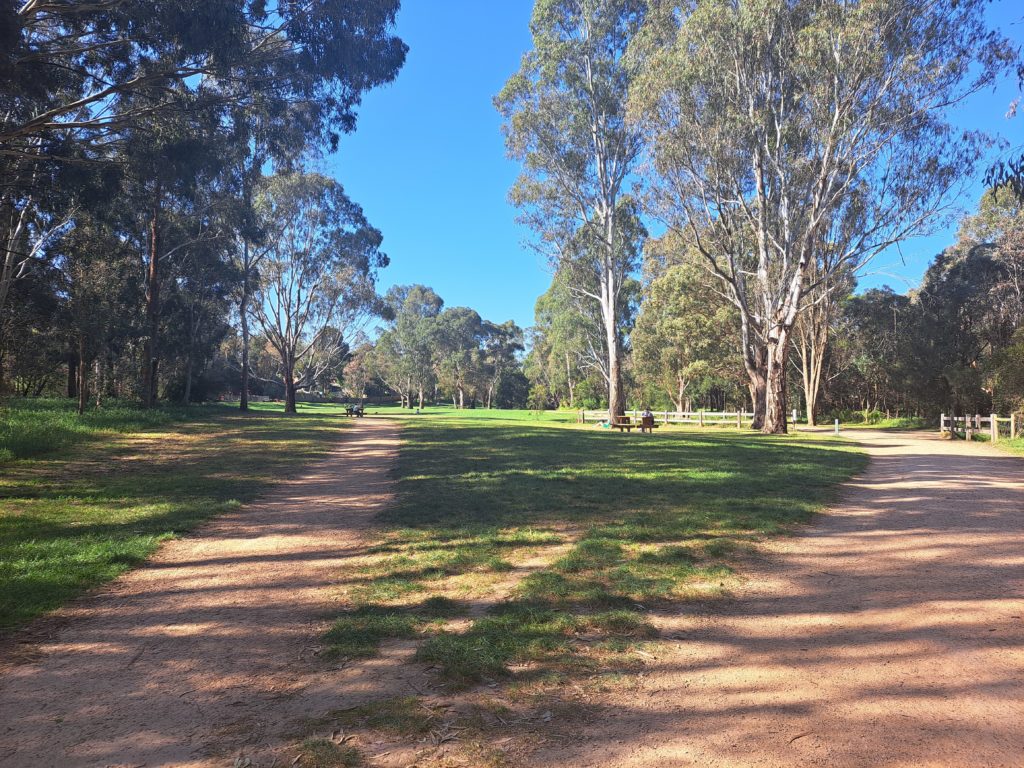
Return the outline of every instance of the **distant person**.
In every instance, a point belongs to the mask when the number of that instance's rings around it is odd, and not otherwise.
[[[646,407],[641,415],[641,420],[640,425],[641,433],[647,432],[653,434],[654,422],[654,416],[649,407]]]

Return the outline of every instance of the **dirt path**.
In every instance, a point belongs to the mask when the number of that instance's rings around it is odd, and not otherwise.
[[[364,694],[369,681],[345,679],[345,671],[310,662],[329,613],[324,602],[342,567],[362,554],[360,531],[390,498],[390,472],[398,449],[398,426],[369,418],[354,423],[330,458],[299,478],[285,483],[260,502],[222,517],[193,536],[167,544],[150,564],[123,576],[106,590],[65,610],[68,621],[37,647],[37,659],[8,666],[0,680],[0,765],[14,768],[96,766],[230,766],[238,754],[254,755],[254,765],[270,765],[283,743],[303,737],[302,722],[339,705],[339,696]]]
[[[697,618],[667,618],[664,633],[675,638],[649,665],[639,689],[592,702],[588,724],[560,730],[554,721],[549,730],[551,745],[533,754],[531,764],[539,766],[640,768],[695,766],[915,766],[1024,766],[1024,461],[979,444],[945,442],[931,435],[863,432],[856,435],[873,456],[869,471],[850,484],[842,503],[799,536],[774,544],[736,599]]]

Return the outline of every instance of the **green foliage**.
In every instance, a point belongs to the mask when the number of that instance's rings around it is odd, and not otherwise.
[[[668,267],[655,267],[649,258],[648,272],[655,272],[646,288],[644,301],[631,336],[634,365],[641,379],[671,403],[674,410],[686,410],[690,401],[714,388],[727,389],[738,404],[745,402],[747,395],[737,384],[736,377],[742,370],[742,361],[729,337],[738,334],[735,308],[725,303],[708,282],[713,279],[696,260],[698,256],[671,254]],[[660,244],[661,249],[671,248],[669,237]]]

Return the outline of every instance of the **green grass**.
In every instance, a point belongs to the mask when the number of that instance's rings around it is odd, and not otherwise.
[[[570,668],[582,658],[629,650],[632,644],[656,634],[646,614],[690,601],[722,598],[734,576],[732,560],[766,536],[785,533],[833,499],[838,484],[865,466],[866,458],[844,440],[825,435],[767,437],[745,431],[664,429],[654,436],[620,434],[574,424],[575,414],[431,409],[416,415],[394,409],[388,413],[404,420],[397,503],[380,516],[381,541],[371,552],[378,560],[360,571],[348,596],[364,610],[409,611],[408,603],[434,595],[480,596],[526,557],[541,557],[547,565],[529,570],[483,617],[456,631],[420,626],[419,660],[435,665],[456,687],[509,677],[512,665],[525,664],[544,670]]]
[[[380,643],[386,639],[415,637],[429,624],[464,614],[465,607],[446,597],[434,596],[411,608],[399,610],[373,605],[360,606],[340,616],[325,636],[327,647],[324,654],[328,657],[364,658],[376,655]]]
[[[0,406],[0,464],[14,460],[59,453],[78,443],[104,438],[112,434],[129,433],[166,426],[193,418],[196,408],[172,407],[144,410],[135,407],[114,405],[88,411],[80,416],[67,401],[51,399],[11,399]]]
[[[850,423],[841,421],[840,425],[841,429],[863,429],[886,430],[915,430],[938,429],[937,420],[918,417],[893,417],[891,418],[883,418],[865,423],[854,422]],[[827,422],[821,426],[828,426]]]
[[[1004,438],[999,440],[995,445],[999,448],[1013,454],[1024,455],[1024,437],[1019,437],[1012,440]]]
[[[35,457],[5,461],[0,479],[0,629],[15,627],[144,561],[161,542],[252,499],[276,481],[329,451],[344,423],[334,406],[303,406],[298,416],[285,416],[278,407],[262,404],[247,415],[224,405],[139,411],[121,407],[77,417],[68,401],[32,401],[16,404],[3,413],[4,451]]]
[[[418,735],[428,733],[433,725],[439,718],[438,712],[421,702],[413,696],[382,699],[334,713],[338,722],[348,728],[368,728],[385,733],[404,735]]]
[[[340,745],[323,738],[311,738],[303,741],[301,753],[302,757],[300,763],[303,768],[356,768],[365,765],[363,758],[357,749],[348,745]]]

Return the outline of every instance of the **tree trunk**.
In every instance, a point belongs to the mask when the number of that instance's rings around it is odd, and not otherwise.
[[[80,415],[84,413],[86,407],[88,395],[87,390],[87,374],[86,347],[85,336],[80,333],[77,344],[78,356],[77,368],[78,374],[77,380],[78,402],[77,411]]]
[[[250,335],[247,316],[249,297],[249,245],[247,240],[243,240],[243,270],[242,289],[239,304],[239,316],[242,341],[240,389],[240,400],[239,409],[244,412],[249,410],[249,355]]]
[[[819,381],[815,377],[811,369],[814,364],[811,357],[814,353],[801,340],[800,365],[805,401],[807,424],[812,427],[816,425],[816,417]]]
[[[465,405],[465,399],[464,390],[461,384],[458,387],[458,409],[460,410],[464,409]]]
[[[787,399],[786,382],[789,351],[789,334],[787,329],[779,329],[778,338],[769,340],[765,381],[765,416],[762,431],[766,434],[787,434]]]
[[[160,309],[159,304],[159,219],[161,200],[161,189],[158,182],[155,192],[150,221],[150,236],[149,259],[147,275],[146,312],[148,333],[143,352],[143,408],[149,408],[156,403],[159,318]]]
[[[191,403],[191,398],[193,371],[194,343],[196,332],[195,312],[194,306],[190,306],[189,340],[187,350],[187,354],[185,374],[185,386],[183,398],[184,405],[187,406]]]
[[[750,319],[741,311],[741,333],[742,355],[745,370],[748,376],[748,388],[753,410],[751,428],[755,430],[762,430],[765,421],[766,401],[766,372],[767,364],[766,359],[767,351],[757,330],[751,327]]]
[[[102,408],[102,399],[104,387],[104,372],[100,354],[97,355],[94,362],[94,375],[95,399],[95,405],[97,409]]]
[[[575,408],[575,398],[574,394],[575,390],[575,383],[572,378],[570,358],[569,353],[566,351],[565,356],[567,379],[567,384],[569,395],[569,408]]]
[[[418,407],[421,411],[424,406],[424,390],[421,384],[418,389]]]
[[[767,399],[766,378],[766,372],[762,369],[758,369],[752,373],[748,372],[749,379],[748,388],[752,402],[753,414],[751,428],[757,430],[763,429],[765,421]]]
[[[293,414],[297,413],[296,398],[296,389],[294,377],[294,362],[289,359],[285,364],[284,378],[285,390],[285,413]]]
[[[78,385],[77,360],[72,358],[68,358],[68,373],[66,389],[68,398],[72,399],[77,397]]]
[[[685,382],[682,376],[677,376],[677,396],[673,400],[673,404],[677,412],[682,412],[688,409],[683,407],[686,400],[686,391],[688,386],[688,382]]]
[[[622,348],[620,335],[618,331],[617,318],[615,303],[616,298],[614,287],[610,279],[603,281],[608,285],[604,290],[605,294],[603,312],[605,323],[606,342],[608,355],[608,394],[609,420],[614,421],[625,413],[625,401],[622,378],[621,357]]]
[[[186,378],[183,399],[183,405],[188,406],[191,402],[192,381],[193,373],[193,362],[191,353],[187,359],[185,376]]]

